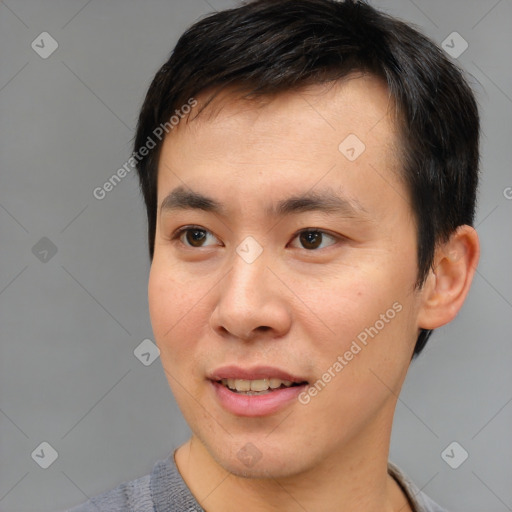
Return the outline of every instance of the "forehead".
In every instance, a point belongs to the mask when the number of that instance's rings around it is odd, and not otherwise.
[[[400,167],[398,130],[394,118],[394,105],[384,81],[369,75],[350,76],[342,81],[308,87],[275,95],[244,99],[227,88],[202,110],[202,105],[211,97],[208,92],[197,97],[198,105],[187,120],[180,123],[164,140],[159,163],[158,192],[160,203],[170,188],[177,186],[194,186],[203,189],[252,190],[253,194],[273,194],[284,186],[291,192],[303,192],[305,187],[312,187],[319,181],[336,188],[372,181],[382,188],[382,180],[397,181]],[[349,195],[355,196],[356,190],[349,190]]]

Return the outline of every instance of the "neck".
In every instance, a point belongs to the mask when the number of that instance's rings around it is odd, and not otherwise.
[[[372,425],[372,432],[361,433],[347,446],[342,447],[300,473],[278,478],[244,478],[228,472],[217,463],[200,440],[194,436],[176,451],[175,460],[179,471],[196,499],[207,512],[237,512],[241,509],[259,512],[321,510],[325,512],[346,512],[356,510],[363,512],[374,512],[411,511],[407,499],[396,482],[387,472],[387,466],[392,418],[387,418],[385,424],[377,422]]]

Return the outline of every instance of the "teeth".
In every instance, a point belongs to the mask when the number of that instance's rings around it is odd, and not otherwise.
[[[233,389],[237,389],[239,391],[250,391],[251,387],[251,385],[250,381],[246,381],[239,379],[234,379],[233,382]]]
[[[270,378],[269,381],[269,385],[271,389],[275,389],[279,387],[283,381],[279,380],[281,379],[274,378]]]
[[[274,378],[267,378],[263,379],[250,380],[238,379],[221,379],[222,384],[232,390],[240,392],[248,392],[252,391],[257,392],[267,391],[269,389],[276,389],[283,385],[286,387],[290,387],[293,383],[291,381]]]
[[[260,380],[244,381],[238,381],[234,384],[238,384],[238,382],[245,382],[249,383],[250,381],[250,387],[251,391],[264,391],[269,389],[269,380],[267,379],[258,379]]]

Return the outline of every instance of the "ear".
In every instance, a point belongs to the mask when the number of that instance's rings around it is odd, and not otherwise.
[[[478,263],[480,252],[478,235],[473,227],[466,225],[462,225],[451,235],[449,240],[436,248],[433,266],[421,290],[422,299],[418,319],[418,327],[425,329],[435,329],[450,322],[458,313],[468,293]]]

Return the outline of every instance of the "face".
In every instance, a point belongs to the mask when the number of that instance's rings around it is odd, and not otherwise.
[[[167,136],[161,152],[158,174],[158,206],[154,256],[149,278],[149,300],[151,321],[168,382],[194,436],[216,462],[236,475],[282,477],[310,470],[357,449],[370,450],[387,442],[398,392],[407,371],[418,332],[421,294],[413,289],[417,274],[415,223],[404,184],[400,181],[399,142],[386,87],[374,77],[357,77],[329,87],[319,85],[263,101],[237,100],[229,95],[207,108],[197,119],[181,125]]]

